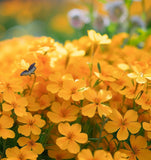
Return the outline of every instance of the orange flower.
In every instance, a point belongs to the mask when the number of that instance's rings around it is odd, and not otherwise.
[[[62,74],[59,72],[55,73],[50,75],[52,76],[49,76],[50,83],[48,84],[47,89],[49,91],[53,93],[57,93],[61,88],[62,90],[63,83]]]
[[[80,147],[78,143],[77,145],[77,141],[79,143],[86,143],[88,141],[88,137],[86,133],[80,133],[81,131],[81,125],[76,123],[71,126],[70,125],[69,123],[60,123],[58,127],[58,129],[61,134],[65,136],[66,137],[61,137],[56,139],[56,143],[62,150],[66,150],[67,149],[70,153],[74,153],[75,154],[79,152],[80,151]]]
[[[36,160],[37,157],[38,156],[31,151],[26,150],[28,149],[23,148],[19,149],[18,147],[15,147],[11,148],[7,148],[6,152],[7,160]]]
[[[148,70],[143,71],[139,70],[140,69],[135,66],[132,66],[132,67],[134,71],[134,72],[128,74],[128,78],[129,77],[133,79],[136,79],[136,82],[142,84],[146,83],[147,81],[148,80],[146,79],[151,80],[151,71],[146,71]]]
[[[22,92],[23,90],[23,88],[21,84],[21,81],[16,78],[14,79],[15,78],[5,77],[5,80],[1,80],[0,83],[0,92],[3,92],[3,96],[4,98],[8,98],[13,95],[14,95],[15,92]]]
[[[41,154],[44,150],[44,149],[41,143],[36,143],[36,142],[39,138],[39,136],[33,135],[31,135],[31,138],[21,137],[17,140],[17,142],[19,145],[20,146],[30,151],[31,150],[36,154]]]
[[[103,150],[96,150],[94,153],[94,157],[92,154],[90,150],[91,149],[84,149],[79,153],[78,154],[78,160],[113,160],[113,159],[110,153]]]
[[[72,100],[77,101],[84,99],[83,92],[84,89],[86,84],[85,85],[85,81],[81,79],[78,79],[74,81],[73,79],[65,79],[63,82],[63,88],[59,91],[58,96],[64,99],[65,100],[70,100],[68,99],[72,98]]]
[[[131,134],[130,141],[131,146],[130,146],[126,143],[125,142],[125,146],[127,150],[122,149],[121,152],[126,153],[127,156],[128,154],[129,160],[137,160],[135,159],[142,160],[150,160],[151,156],[151,151],[147,149],[147,142],[145,138],[141,136],[134,137],[136,136],[132,135]]]
[[[9,111],[13,109],[14,109],[15,114],[18,116],[23,116],[27,114],[26,111],[26,107],[28,103],[25,97],[20,97],[22,96],[16,95],[14,93],[14,95],[7,97],[6,96],[4,100],[7,102],[3,103],[2,108],[3,106],[3,111]]]
[[[140,105],[143,110],[151,110],[151,98],[149,94],[147,94],[144,92],[139,99],[136,99],[135,102]]]
[[[2,115],[0,118],[0,137],[2,137],[4,139],[10,138],[14,138],[15,136],[15,134],[12,130],[8,129],[12,127],[14,123],[13,119],[5,115]]]
[[[39,100],[40,108],[40,110],[43,110],[49,107],[50,105],[50,99],[49,95],[47,95],[45,94],[41,96]]]
[[[105,125],[104,127],[107,132],[112,133],[117,131],[118,130],[117,134],[117,138],[120,140],[125,140],[127,139],[129,135],[129,134],[128,130],[129,131],[133,134],[135,134],[140,130],[141,126],[139,122],[136,122],[138,117],[137,112],[136,112],[133,110],[128,110],[125,114],[124,119],[121,115],[116,109],[113,109],[113,111],[111,115],[109,116],[112,121],[108,121]]]
[[[72,106],[70,102],[65,102],[65,101],[61,104],[58,102],[54,102],[51,107],[52,112],[48,112],[47,115],[50,120],[51,121],[55,123],[58,123],[66,121],[73,121],[77,119],[77,115],[79,111],[79,108],[73,105]]]
[[[128,155],[119,151],[118,151],[116,152],[115,152],[114,156],[114,160],[129,160]]]
[[[26,99],[27,97],[28,104],[27,109],[28,107],[28,111],[36,111],[40,110],[40,104],[37,102],[35,97],[33,96],[27,96]]]
[[[136,83],[134,86],[131,82],[129,85],[125,86],[125,89],[119,91],[123,96],[124,94],[127,98],[131,99],[135,99],[133,98],[139,97],[139,94],[141,97],[141,93],[143,90],[144,86],[142,85],[138,85],[138,87]]]
[[[22,117],[18,117],[18,121],[25,124],[26,125],[20,125],[18,129],[18,132],[26,136],[28,136],[32,133],[35,135],[39,135],[41,133],[41,129],[39,128],[41,128],[45,125],[45,121],[41,119],[41,116],[37,114],[37,115],[32,116],[32,114],[28,112],[27,111],[27,115]]]
[[[90,117],[90,118],[94,116],[96,111],[96,109],[98,109],[98,113],[101,118],[102,116],[103,115],[107,116],[112,112],[111,108],[103,104],[105,102],[111,99],[112,97],[112,95],[110,91],[103,90],[101,89],[98,93],[94,90],[90,88],[87,88],[89,89],[84,92],[84,94],[85,98],[91,102],[91,103],[83,107],[82,108],[82,115]]]
[[[63,85],[63,80],[66,79],[73,79],[72,75],[71,74],[67,74],[62,76],[63,75],[59,72],[56,72],[52,74],[49,76],[50,83],[47,85],[47,90],[51,92],[52,93],[56,93],[62,89]]]
[[[144,130],[149,131],[147,133],[149,134],[147,134],[150,139],[151,139],[151,121],[150,119],[150,123],[144,122],[143,121],[143,126]]]
[[[57,145],[51,145],[53,146],[49,146],[48,149],[48,156],[57,160],[70,159],[75,157],[75,155],[71,153],[69,153],[69,152],[65,150],[61,150]]]

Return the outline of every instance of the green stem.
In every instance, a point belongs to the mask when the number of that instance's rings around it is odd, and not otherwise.
[[[105,119],[102,115],[102,124],[100,129],[98,141],[97,146],[98,149],[99,147],[99,145],[103,137],[102,136],[102,132],[104,128],[105,123],[108,121],[108,118]]]
[[[31,95],[34,85],[36,81],[36,75],[34,73],[34,80],[32,85],[30,91],[29,95]]]

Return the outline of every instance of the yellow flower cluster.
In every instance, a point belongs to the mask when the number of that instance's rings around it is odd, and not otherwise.
[[[150,36],[145,43],[144,48],[140,49],[133,46],[124,45],[124,39],[128,38],[128,34],[121,33],[109,39],[107,35],[101,35],[93,30],[89,30],[88,35],[72,41],[66,41],[64,45],[56,42],[51,37],[34,37],[26,36],[0,42],[0,138],[0,155],[3,160],[27,160],[46,159],[53,158],[57,160],[66,159],[91,160],[150,160],[151,154],[151,145],[150,141],[151,137],[151,49]]]

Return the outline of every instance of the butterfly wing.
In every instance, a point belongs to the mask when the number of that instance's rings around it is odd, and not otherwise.
[[[27,76],[29,74],[27,70],[23,71],[20,75],[21,76]]]
[[[19,75],[23,76],[27,76],[27,75],[31,76],[29,75],[34,74],[35,69],[36,71],[35,63],[31,64],[29,68],[27,68],[29,69],[24,71]]]
[[[35,63],[34,63],[29,66],[28,71],[34,69],[32,68],[37,68],[35,67]]]

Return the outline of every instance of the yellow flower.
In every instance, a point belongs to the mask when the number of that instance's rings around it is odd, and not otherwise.
[[[64,99],[65,100],[70,100],[71,97],[73,99],[71,100],[78,101],[84,99],[83,92],[86,85],[84,80],[80,79],[75,80],[71,79],[65,79],[63,82],[63,88],[59,91],[58,96]]]
[[[80,151],[80,147],[78,143],[82,143],[82,144],[87,142],[88,141],[88,137],[86,133],[80,133],[81,131],[81,125],[76,123],[77,124],[74,124],[70,126],[70,124],[68,123],[60,123],[58,127],[59,132],[63,135],[64,135],[64,137],[60,137],[56,139],[56,143],[62,150],[66,150],[67,149],[70,153],[74,153],[75,154],[79,152]]]
[[[51,107],[52,112],[48,112],[47,115],[50,120],[51,121],[55,123],[61,123],[59,122],[70,121],[68,122],[76,120],[78,116],[77,115],[79,111],[79,108],[78,107],[73,105],[69,102],[65,102],[65,101],[61,104],[58,102],[54,102]]]
[[[144,122],[143,121],[143,126],[144,130],[148,131],[147,132],[148,137],[151,139],[151,121],[150,119],[150,123]]]
[[[14,121],[13,119],[5,115],[2,115],[0,118],[0,137],[2,137],[4,139],[10,138],[14,138],[15,137],[15,133],[11,130],[9,128],[13,127]]]
[[[86,105],[83,107],[82,108],[82,115],[90,117],[90,118],[94,116],[96,111],[96,109],[98,109],[98,113],[101,118],[102,116],[103,115],[107,116],[111,114],[112,110],[111,108],[104,104],[102,103],[105,102],[111,99],[112,97],[112,95],[110,91],[102,90],[102,89],[98,92],[97,92],[94,90],[90,88],[87,88],[89,89],[84,92],[85,99],[86,98],[89,102],[90,100],[90,104]]]
[[[91,151],[89,150],[91,149],[84,149],[79,153],[78,154],[78,160],[113,160],[113,159],[110,153],[103,150],[97,150],[94,152],[94,156],[93,156]]]
[[[44,150],[43,146],[42,145],[42,144],[37,142],[36,144],[36,142],[39,138],[39,136],[33,135],[31,135],[31,138],[24,137],[20,137],[17,141],[17,142],[19,145],[20,146],[28,150],[28,151],[32,150],[33,152],[37,154],[41,154]]]
[[[98,44],[107,44],[111,43],[111,41],[106,34],[104,35],[99,34],[101,33],[97,33],[93,30],[88,30],[88,36],[93,43]]]
[[[27,112],[27,115],[22,117],[18,117],[18,121],[24,124],[25,125],[19,125],[18,130],[18,132],[26,136],[29,136],[31,133],[35,135],[39,135],[41,133],[41,129],[39,128],[41,128],[45,125],[45,121],[41,119],[41,116],[37,114],[33,116],[32,115],[31,113]]]
[[[19,149],[18,147],[15,147],[11,148],[7,148],[6,152],[7,160],[36,160],[37,157],[38,156],[31,151],[26,150],[28,149],[23,148]]]
[[[118,130],[117,134],[117,138],[120,140],[125,140],[127,139],[129,135],[129,134],[128,130],[129,131],[133,134],[135,134],[140,130],[141,126],[139,122],[136,122],[138,117],[137,112],[133,110],[129,110],[125,113],[124,117],[124,119],[121,115],[116,109],[113,109],[112,114],[109,116],[112,121],[108,121],[105,125],[104,127],[107,132],[112,133],[117,131]]]
[[[3,103],[2,108],[3,106],[3,111],[11,111],[13,108],[15,113],[17,116],[23,116],[27,114],[26,111],[26,107],[28,103],[25,97],[20,97],[22,96],[16,95],[14,93],[14,95],[6,97],[5,98],[4,100],[7,102]]]
[[[135,159],[144,160],[150,160],[151,156],[151,152],[148,148],[147,150],[147,142],[145,138],[141,136],[134,137],[136,136],[132,135],[131,134],[130,141],[130,146],[126,143],[125,142],[126,151],[125,149],[121,149],[121,153],[122,152],[128,155],[129,159],[132,160],[137,160]]]

